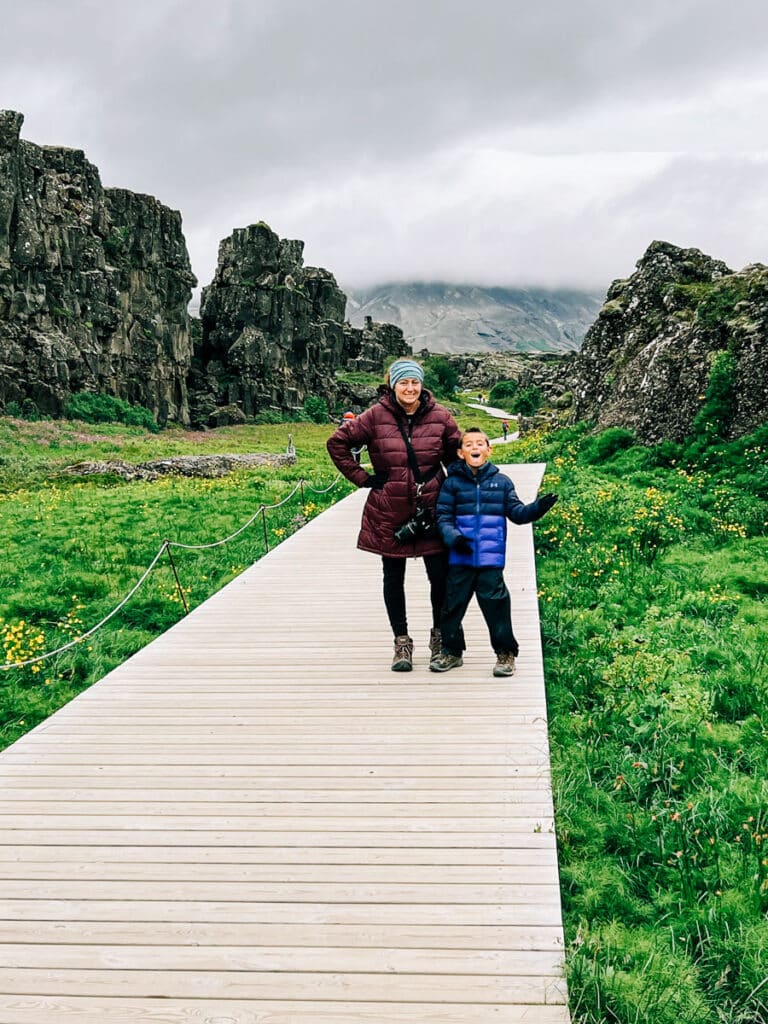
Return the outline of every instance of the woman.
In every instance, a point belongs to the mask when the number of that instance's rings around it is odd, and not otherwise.
[[[436,402],[429,391],[423,390],[424,370],[412,359],[399,359],[390,367],[376,403],[352,421],[340,426],[327,442],[328,454],[342,474],[358,486],[371,488],[364,509],[357,547],[382,556],[384,602],[394,636],[393,671],[411,671],[413,660],[413,641],[408,634],[405,595],[406,558],[423,558],[430,585],[433,624],[429,642],[432,660],[441,654],[439,624],[447,577],[447,552],[438,536],[425,536],[417,528],[412,535],[398,541],[395,535],[402,525],[413,518],[418,506],[434,512],[444,467],[456,458],[461,434],[450,412]],[[366,444],[373,470],[371,475],[355,461],[352,450]],[[420,491],[414,461],[423,485]]]

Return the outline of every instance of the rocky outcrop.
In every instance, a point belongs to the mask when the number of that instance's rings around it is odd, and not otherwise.
[[[468,355],[451,355],[444,357],[456,370],[460,388],[487,394],[500,381],[515,380],[522,389],[534,385],[540,389],[543,397],[549,404],[556,404],[566,395],[570,387],[574,357],[571,353],[566,355],[497,353],[477,353]]]
[[[267,466],[287,466],[296,464],[295,450],[293,453],[272,454],[260,453],[189,456],[177,456],[135,464],[120,460],[110,460],[76,463],[64,468],[61,473],[71,476],[113,475],[127,481],[137,480],[154,481],[163,476],[173,475],[189,477],[218,478],[239,469]]]
[[[575,420],[593,420],[601,428],[618,425],[635,430],[641,439],[652,442],[664,439],[681,440],[688,436],[707,389],[712,362],[718,352],[728,351],[734,360],[732,436],[744,434],[768,419],[768,268],[758,264],[737,272],[695,249],[682,249],[658,240],[650,245],[630,278],[613,282],[595,325],[587,333],[581,352],[575,357],[572,382]]]
[[[41,413],[61,416],[69,393],[80,391],[102,392],[148,407],[158,421],[188,421],[187,379],[192,352],[186,311],[194,283],[179,215],[149,196],[102,187],[98,172],[80,150],[33,145],[18,138],[24,117],[16,112],[0,111],[0,405],[30,403]]]
[[[236,230],[220,244],[218,263],[213,282],[203,289],[200,310],[202,330],[195,352],[194,393],[195,419],[205,423],[220,405],[235,404],[249,417],[270,410],[286,414],[300,409],[308,395],[323,396],[332,407],[338,396],[334,378],[337,368],[380,370],[386,359],[410,351],[397,327],[369,323],[359,330],[344,323],[346,298],[330,271],[303,266],[303,242],[281,239],[266,224],[260,223]]]

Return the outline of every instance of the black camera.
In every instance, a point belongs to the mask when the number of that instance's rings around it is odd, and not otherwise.
[[[436,537],[438,533],[435,518],[432,509],[425,507],[417,507],[415,513],[394,531],[394,537],[400,544],[413,543],[419,540]]]

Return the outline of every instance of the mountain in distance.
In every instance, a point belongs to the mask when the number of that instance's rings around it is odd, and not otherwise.
[[[444,283],[405,282],[379,285],[361,289],[347,288],[346,317],[353,326],[363,326],[367,315],[375,322],[388,322],[400,326],[415,352],[425,348],[432,353],[458,353],[488,351],[563,353],[579,350],[586,332],[595,320],[604,300],[604,293],[566,289],[495,287]]]

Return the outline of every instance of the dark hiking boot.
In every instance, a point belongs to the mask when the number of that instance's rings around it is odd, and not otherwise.
[[[391,667],[391,670],[401,672],[412,670],[413,647],[413,641],[408,635],[394,637],[394,655]]]
[[[497,661],[493,670],[493,676],[498,677],[505,677],[513,675],[515,671],[515,656],[510,652],[501,652],[497,654]]]
[[[440,656],[442,650],[442,638],[440,628],[432,628],[430,631],[429,641],[430,655],[430,663]]]
[[[450,653],[442,652],[437,657],[430,661],[429,667],[431,671],[438,672],[445,672],[463,665],[463,661],[462,656]]]

